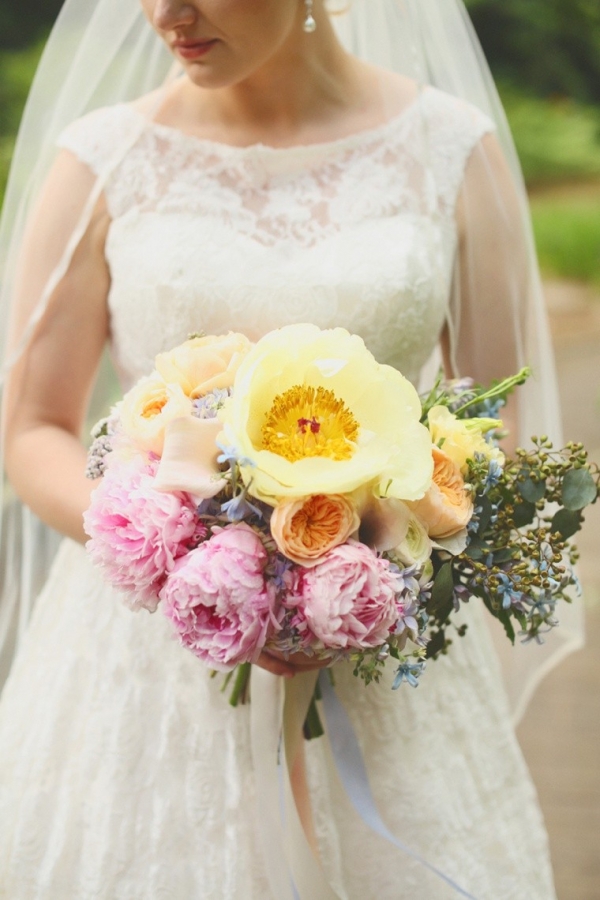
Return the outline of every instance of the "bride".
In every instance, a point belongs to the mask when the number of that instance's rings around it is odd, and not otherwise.
[[[356,814],[333,766],[328,737],[309,743],[305,750],[312,841],[328,887],[311,895],[276,886],[256,804],[263,791],[252,757],[251,705],[232,709],[204,667],[172,641],[164,617],[131,614],[91,566],[85,553],[82,518],[94,486],[84,478],[85,454],[80,438],[102,352],[107,341],[123,389],[150,370],[155,355],[196,333],[244,332],[251,340],[285,323],[307,321],[360,333],[378,360],[394,365],[416,383],[439,346],[447,369],[485,381],[511,373],[523,362],[539,362],[539,384],[510,415],[515,437],[530,412],[552,411],[552,377],[540,354],[546,338],[520,185],[501,117],[460,5],[453,0],[355,0],[332,17],[321,0],[142,0],[143,20],[134,0],[68,0],[53,37],[25,119],[5,215],[13,239],[4,281],[12,303],[4,410],[4,463],[14,490],[42,521],[64,536],[20,647],[0,701],[0,896],[16,900],[182,900],[418,898],[473,896],[481,900],[550,900],[554,895],[544,824],[513,731],[508,695],[483,614],[472,602],[463,613],[470,628],[426,674],[418,691],[391,691],[391,674],[365,689],[342,663],[335,670],[336,693],[352,721],[378,809],[388,828],[419,857],[395,848]],[[554,648],[531,648],[507,662],[516,702],[530,690],[526,666],[544,668]],[[280,684],[311,666],[263,653],[258,665]],[[41,555],[24,526],[23,569],[39,572]],[[19,176],[33,144],[40,162],[28,189]],[[131,66],[150,73],[135,101]],[[165,79],[164,44],[175,59],[176,71]],[[101,93],[102,57],[115,91]],[[53,114],[40,107],[47,75]],[[91,79],[84,101],[73,101],[83,78]],[[80,46],[60,54],[59,34]],[[5,620],[14,617],[7,578]],[[31,210],[26,229],[14,210]]]

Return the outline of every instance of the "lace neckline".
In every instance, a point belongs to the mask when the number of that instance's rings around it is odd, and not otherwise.
[[[205,138],[150,119],[131,104],[122,105],[136,117],[144,120],[147,131],[189,146],[196,146],[205,150],[228,157],[250,158],[259,156],[266,159],[284,157],[289,160],[296,157],[306,160],[313,157],[317,158],[332,152],[342,152],[387,136],[410,121],[421,105],[425,94],[430,91],[419,91],[415,99],[398,113],[381,124],[357,131],[333,140],[327,141],[278,147],[258,142],[248,145],[236,145]]]

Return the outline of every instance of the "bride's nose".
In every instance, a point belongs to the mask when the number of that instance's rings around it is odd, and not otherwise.
[[[196,11],[194,6],[181,0],[158,0],[154,8],[152,16],[152,22],[155,27],[162,31],[170,31],[182,26],[193,24],[196,17]]]

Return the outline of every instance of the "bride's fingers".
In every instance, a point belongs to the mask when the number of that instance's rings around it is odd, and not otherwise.
[[[263,650],[255,664],[276,675],[286,677],[293,677],[296,673],[296,667],[282,659],[276,658]]]
[[[263,651],[256,664],[274,674],[286,677],[291,677],[296,674],[304,672],[313,671],[331,666],[331,660],[319,660],[301,653],[294,654],[287,659],[281,654],[276,651]]]

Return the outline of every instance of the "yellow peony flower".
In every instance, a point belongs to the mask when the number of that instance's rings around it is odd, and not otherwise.
[[[468,467],[467,462],[474,459],[476,454],[481,454],[487,459],[496,459],[501,464],[504,460],[504,455],[500,449],[489,444],[482,435],[493,429],[499,428],[503,425],[500,420],[485,418],[459,419],[444,406],[436,406],[429,411],[428,420],[430,433],[433,444],[442,448],[444,452],[458,467],[463,475],[467,475]]]
[[[182,417],[190,416],[192,412],[192,401],[184,393],[179,384],[166,384],[155,372],[153,375],[143,378],[126,394],[120,406],[121,427],[126,437],[139,449],[161,456],[164,442],[165,428],[169,422]]]
[[[368,483],[377,496],[414,500],[422,497],[430,485],[433,467],[430,434],[420,422],[421,405],[415,388],[395,369],[377,363],[360,338],[340,328],[323,332],[313,325],[291,325],[265,335],[246,356],[237,373],[233,395],[219,415],[225,428],[220,440],[232,446],[242,461],[242,474],[251,494],[275,506],[280,498],[324,494],[347,494]]]
[[[156,369],[165,382],[179,384],[186,395],[195,399],[203,396],[213,390],[231,387],[240,364],[253,345],[243,334],[230,333],[226,335],[192,338],[170,351],[157,355],[155,362]]]

